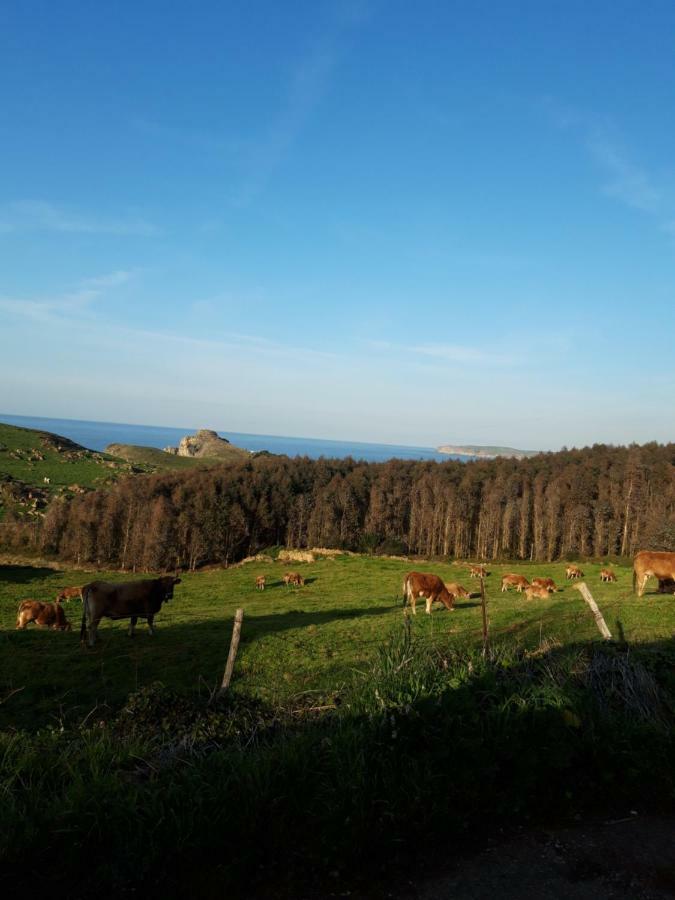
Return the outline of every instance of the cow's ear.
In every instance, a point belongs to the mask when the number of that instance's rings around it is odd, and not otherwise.
[[[178,577],[174,577],[173,582],[175,586],[175,584],[179,584],[181,583],[181,579]]]

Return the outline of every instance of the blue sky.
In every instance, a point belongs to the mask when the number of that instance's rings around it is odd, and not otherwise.
[[[675,6],[669,2],[358,2],[127,2],[115,3],[9,1],[0,10],[0,410],[13,413],[413,444],[502,443],[536,449],[674,438],[675,226],[675,54]]]

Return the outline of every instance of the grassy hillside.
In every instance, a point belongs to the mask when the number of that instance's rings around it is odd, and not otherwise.
[[[27,631],[14,631],[17,603],[27,597],[52,601],[59,588],[106,576],[116,580],[126,576],[0,566],[0,622],[5,660],[13,660],[0,673],[0,727],[17,726],[35,727],[59,720],[78,721],[97,705],[103,718],[122,705],[129,692],[158,680],[183,694],[205,696],[219,683],[226,659],[234,609],[243,605],[246,614],[233,689],[236,695],[257,698],[272,705],[329,704],[358,671],[367,670],[385,639],[402,624],[401,585],[403,574],[413,568],[436,572],[447,581],[458,581],[471,591],[477,587],[461,566],[415,564],[397,560],[352,556],[289,566],[306,576],[306,587],[287,589],[280,580],[286,568],[278,563],[254,563],[234,568],[184,575],[173,600],[159,613],[157,637],[151,639],[142,623],[132,641],[126,635],[127,623],[106,621],[100,628],[100,644],[92,651],[80,648],[78,633],[82,605],[75,601],[64,607],[73,625],[73,633],[43,632],[30,625]],[[486,582],[492,639],[535,648],[542,639],[565,646],[600,639],[592,616],[579,594],[564,578],[565,563],[548,565],[494,566]],[[600,584],[598,565],[584,565],[586,579],[613,634],[635,644],[669,639],[675,630],[675,601],[672,596],[650,593],[640,600],[631,594],[631,569],[616,567],[618,584]],[[440,608],[429,617],[419,610],[413,622],[413,633],[439,649],[481,644],[481,610],[478,598],[460,601],[452,614]],[[563,589],[546,600],[528,601],[522,594],[499,592],[500,577],[506,571],[552,576]],[[265,573],[269,587],[262,593],[254,590],[255,575]]]
[[[0,423],[0,517],[5,506],[13,504],[27,512],[34,512],[43,509],[54,496],[73,493],[110,484],[132,472],[132,467],[129,463],[106,454],[89,450],[63,437],[46,432]]]
[[[203,459],[187,457],[181,457],[167,453],[159,449],[135,445],[119,444],[111,444],[106,447],[106,452],[136,466],[144,467],[148,471],[178,471],[192,468],[196,466],[213,463],[213,459]]]

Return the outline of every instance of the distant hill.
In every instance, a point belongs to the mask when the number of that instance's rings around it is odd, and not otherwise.
[[[148,471],[166,470],[171,471],[189,469],[207,462],[213,462],[213,460],[203,460],[173,455],[157,448],[136,445],[112,443],[106,447],[106,453],[126,461],[134,466],[147,467]]]
[[[251,453],[230,443],[227,439],[220,437],[215,431],[207,429],[200,429],[193,435],[187,435],[182,438],[178,447],[166,447],[164,452],[177,458],[204,459],[227,461],[240,461],[251,457]]]
[[[456,455],[468,455],[480,458],[491,459],[498,457],[507,457],[511,458],[522,459],[538,455],[542,451],[531,451],[499,446],[463,445],[442,445],[436,448],[438,453],[442,453]]]

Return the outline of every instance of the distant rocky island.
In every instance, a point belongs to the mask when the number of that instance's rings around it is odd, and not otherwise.
[[[522,450],[508,447],[496,446],[462,445],[442,445],[436,448],[437,452],[447,454],[472,456],[485,459],[493,459],[499,457],[505,457],[518,459],[522,459],[538,455],[539,451]]]
[[[165,447],[163,452],[180,457],[217,459],[222,457],[230,458],[234,455],[250,456],[250,452],[234,446],[226,439],[219,436],[215,431],[208,429],[200,429],[193,435],[184,436],[177,447]]]

